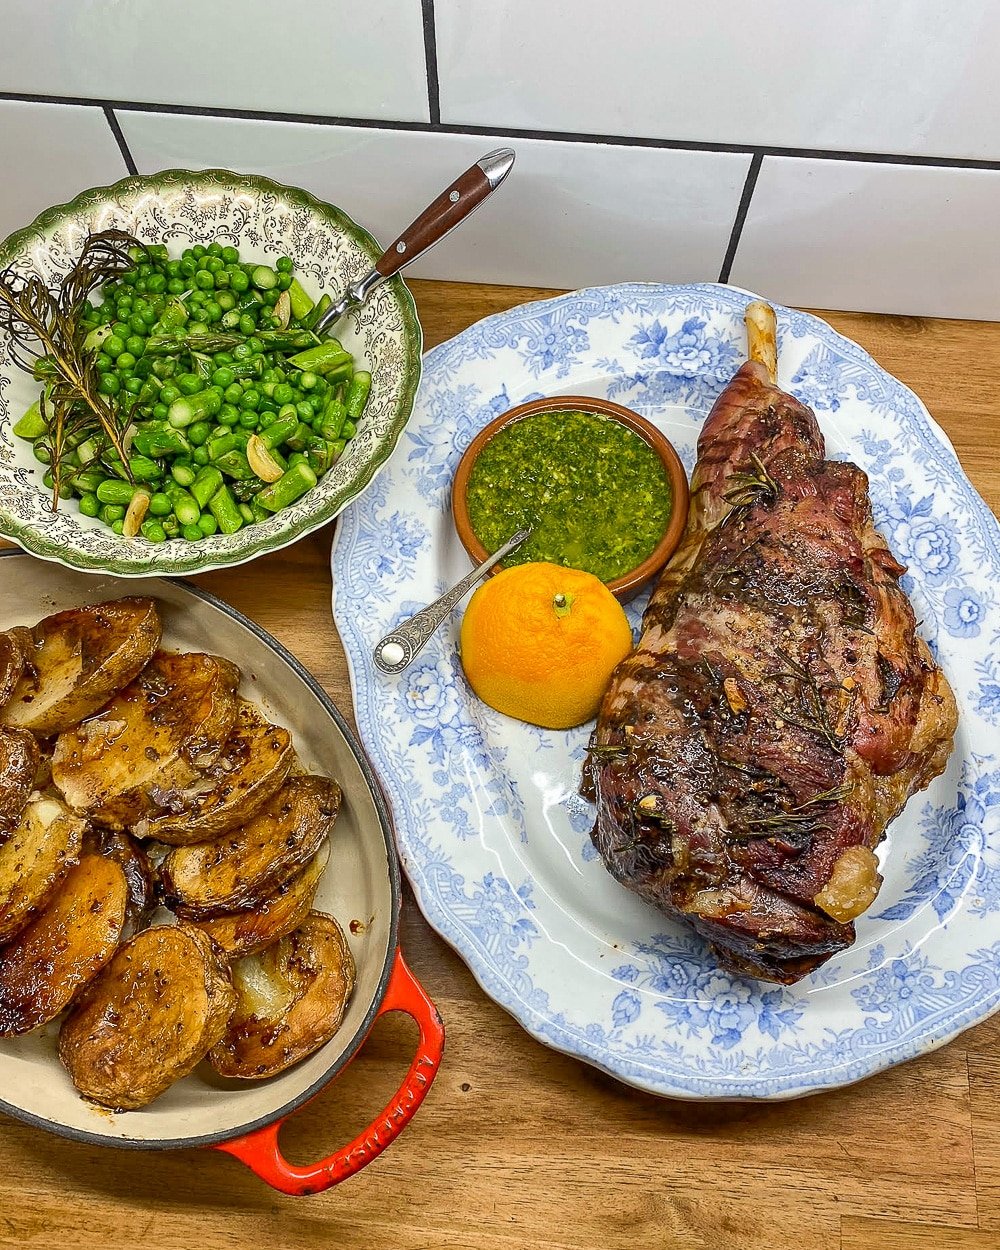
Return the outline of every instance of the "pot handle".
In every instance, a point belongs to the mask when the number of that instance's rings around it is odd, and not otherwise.
[[[397,1093],[374,1121],[345,1148],[312,1165],[298,1166],[290,1163],[281,1153],[278,1138],[283,1119],[213,1148],[236,1157],[267,1184],[284,1193],[297,1196],[319,1193],[341,1182],[364,1168],[392,1143],[417,1111],[438,1071],[444,1047],[444,1026],[436,1008],[397,948],[394,964],[384,999],[376,1017],[395,1011],[402,1011],[414,1018],[419,1028],[419,1043],[417,1053]]]

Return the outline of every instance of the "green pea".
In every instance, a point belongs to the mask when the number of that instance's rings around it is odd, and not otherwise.
[[[275,269],[279,272],[293,273],[294,263],[292,259],[285,254],[276,260],[275,265]]]
[[[112,523],[111,528],[113,532],[118,536],[122,536],[124,526],[123,519],[117,519]]]
[[[220,386],[224,388],[231,386],[235,379],[235,376],[232,369],[227,367],[220,367],[213,372],[211,380],[213,385]]]
[[[222,315],[222,309],[217,300],[210,300],[204,305],[204,314],[205,320],[211,324],[219,321]]]
[[[116,333],[114,333],[106,339],[102,345],[104,353],[113,359],[118,357],[125,349],[125,340]],[[129,327],[124,327],[126,332],[125,337],[128,335]]]
[[[209,290],[214,289],[215,283],[213,275],[209,272],[205,270],[199,269],[194,275],[194,281],[197,287],[202,290]]]
[[[103,352],[99,352],[95,359],[95,365],[100,373],[104,373],[113,367],[114,363],[110,356]]]
[[[230,272],[230,285],[232,290],[241,293],[247,291],[250,285],[250,280],[246,273],[239,268]]]
[[[206,447],[204,445],[194,447],[191,458],[195,466],[202,466],[208,464],[209,460],[209,455]]]
[[[239,405],[242,399],[243,393],[243,389],[237,382],[233,382],[226,389],[223,396],[225,404],[235,405]]]
[[[241,333],[245,335],[252,335],[257,327],[255,319],[248,314],[245,313],[240,316],[238,327]]]
[[[225,262],[230,265],[238,263],[239,259],[239,252],[235,247],[229,245],[223,246],[221,254]]]
[[[225,290],[220,292],[215,296],[215,301],[223,312],[229,311],[235,309],[236,300],[231,291]],[[216,282],[218,283],[222,275],[217,275]]]
[[[230,426],[238,424],[240,415],[239,410],[235,405],[228,403],[224,403],[217,415],[217,419],[222,426]]]
[[[250,409],[255,410],[259,407],[261,400],[261,394],[256,390],[251,388],[242,393],[240,405],[243,409]]]
[[[204,513],[197,523],[203,537],[208,537],[217,533],[219,527],[215,517],[210,513]]]
[[[140,533],[149,541],[155,543],[160,543],[166,541],[167,536],[162,524],[154,518],[148,518],[140,524]]]
[[[126,351],[137,358],[141,356],[145,350],[145,340],[140,334],[135,333],[126,340]]]
[[[172,512],[173,506],[168,495],[162,492],[157,492],[151,495],[149,505],[149,513],[156,517],[161,517],[169,515]]]
[[[179,295],[183,293],[186,288],[183,280],[179,277],[172,277],[167,283],[167,292],[173,295]]]
[[[147,291],[154,293],[160,293],[166,290],[167,279],[161,274],[154,273],[147,278]]]
[[[239,422],[240,426],[247,429],[253,429],[257,427],[259,419],[257,412],[251,409],[245,409],[240,413]]]
[[[159,396],[160,403],[168,407],[182,396],[178,387],[172,384],[167,384],[161,388]]]
[[[110,372],[101,374],[98,384],[98,391],[107,395],[115,395],[119,393],[121,389],[121,384],[119,378],[113,373]]]
[[[186,541],[193,542],[199,541],[205,536],[198,524],[189,524],[183,526],[181,530],[181,535]]]
[[[182,395],[189,396],[196,394],[204,389],[204,380],[198,375],[194,373],[185,373],[179,375],[175,380],[177,387]]]
[[[188,440],[195,446],[200,446],[206,442],[212,431],[211,425],[206,421],[197,421],[189,426],[186,432]]]
[[[300,374],[298,381],[300,389],[304,391],[308,391],[315,388],[319,379],[316,373],[310,371],[306,371]]]
[[[118,355],[116,363],[119,370],[126,371],[134,367],[136,363],[136,356],[128,351],[124,351]]]
[[[258,265],[253,270],[251,276],[251,280],[254,286],[259,290],[263,292],[269,291],[275,287],[277,282],[277,274],[274,269],[264,265]]]
[[[80,512],[87,517],[97,517],[100,510],[100,504],[96,494],[86,493],[80,498],[79,505]]]
[[[124,517],[126,509],[123,505],[104,505],[100,510],[99,515],[100,520],[107,525],[111,525],[116,521],[120,520]]]

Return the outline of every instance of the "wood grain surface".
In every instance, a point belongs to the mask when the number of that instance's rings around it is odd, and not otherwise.
[[[988,1021],[941,1050],[848,1089],[785,1104],[690,1104],[643,1095],[535,1042],[482,992],[459,958],[430,930],[406,892],[403,949],[444,1016],[449,1036],[443,1068],[422,1109],[398,1143],[361,1175],[323,1196],[290,1200],[272,1193],[234,1161],[210,1151],[138,1154],[72,1143],[0,1118],[0,1246],[181,1250],[239,1247],[428,1250],[680,1248],[687,1250],[980,1250],[1000,1246],[1000,1019]],[[824,313],[827,319],[918,393],[953,441],[964,467],[995,513],[1000,509],[1000,326],[981,323]],[[267,628],[305,663],[348,714],[350,695],[343,654],[329,613],[331,526],[290,548],[247,566],[196,579]],[[382,1021],[348,1072],[286,1126],[282,1140],[289,1158],[305,1163],[348,1141],[393,1092],[411,1056],[415,1029],[405,1018]],[[413,282],[428,348],[486,315],[552,293],[519,288]]]

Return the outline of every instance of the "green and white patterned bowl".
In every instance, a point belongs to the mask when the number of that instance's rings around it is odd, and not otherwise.
[[[340,460],[312,491],[284,511],[229,536],[219,534],[193,544],[179,539],[160,544],[119,537],[97,520],[80,515],[76,501],[62,501],[56,514],[29,444],[13,436],[11,426],[37,396],[38,386],[9,360],[6,343],[0,342],[0,533],[41,558],[83,570],[127,576],[192,573],[241,563],[286,546],[332,519],[367,486],[390,455],[409,418],[420,378],[422,337],[413,298],[398,277],[377,290],[360,311],[345,316],[335,333],[374,379],[369,401],[357,434]],[[35,271],[54,286],[78,254],[88,232],[117,227],[131,232],[144,241],[166,243],[173,255],[196,243],[216,240],[239,247],[242,258],[266,262],[286,253],[295,261],[297,273],[314,298],[325,292],[336,300],[349,283],[365,273],[382,252],[373,237],[344,213],[305,192],[258,177],[217,170],[198,172],[176,170],[127,178],[111,186],[85,191],[70,203],[46,210],[30,226],[0,243],[0,269],[12,265],[24,272]]]

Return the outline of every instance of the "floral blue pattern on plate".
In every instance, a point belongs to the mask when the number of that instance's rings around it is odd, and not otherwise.
[[[753,982],[723,973],[700,941],[626,891],[605,872],[590,843],[591,810],[576,791],[588,730],[548,732],[507,719],[474,700],[464,683],[457,654],[458,615],[402,676],[385,678],[371,663],[372,646],[397,622],[442,592],[469,568],[449,518],[449,488],[454,467],[473,435],[498,412],[541,393],[604,395],[636,409],[669,434],[690,471],[701,422],[744,354],[744,292],[730,287],[637,284],[585,290],[490,317],[429,353],[411,423],[380,480],[341,517],[333,552],[334,612],[349,659],[360,731],[392,799],[402,860],[428,921],[460,952],[485,989],[538,1039],[647,1090],[685,1098],[786,1098],[849,1083],[938,1046],[1000,1006],[1000,664],[1000,530],[960,467],[952,448],[918,399],[859,348],[816,317],[779,307],[779,382],[815,408],[833,457],[853,459],[869,472],[876,520],[909,570],[906,582],[924,633],[954,685],[962,718],[947,773],[911,800],[879,851],[886,883],[870,913],[859,920],[857,944],[791,989]],[[644,604],[628,606],[634,626]]]

